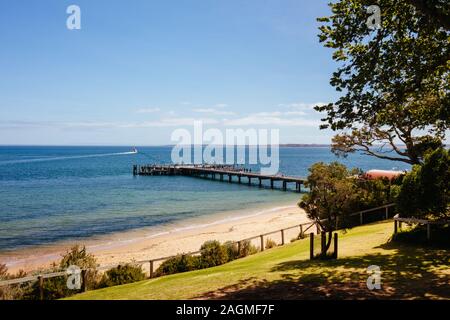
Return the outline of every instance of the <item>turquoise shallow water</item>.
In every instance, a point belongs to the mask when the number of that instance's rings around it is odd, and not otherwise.
[[[300,196],[292,192],[286,192],[186,177],[132,177],[132,164],[143,164],[157,162],[169,163],[171,147],[138,147],[139,154],[130,154],[128,147],[5,147],[0,147],[0,251],[6,251],[64,240],[78,239],[176,222],[220,212],[259,207],[273,203],[294,203]],[[280,173],[306,177],[308,168],[313,162],[337,160],[327,148],[280,148]],[[408,166],[365,156],[354,155],[342,162],[365,169],[408,169]]]

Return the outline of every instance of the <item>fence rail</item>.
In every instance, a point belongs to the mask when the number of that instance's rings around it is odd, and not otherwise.
[[[240,240],[231,242],[233,245],[237,245],[239,252],[243,242],[250,241],[260,238],[260,250],[264,252],[264,237],[274,234],[280,233],[281,237],[281,245],[285,245],[285,231],[297,228],[299,228],[299,235],[304,236],[308,230],[316,226],[316,233],[321,232],[321,227],[319,223],[315,221],[311,221],[305,223],[299,224],[258,235]],[[38,280],[41,287],[44,279],[59,277],[69,274],[65,271],[56,272],[43,274],[38,274],[21,278],[0,281],[0,287],[5,286],[25,283]],[[139,265],[149,264],[149,277],[152,278],[155,276],[155,262],[165,261],[181,254],[144,260],[136,261]],[[385,209],[386,211],[385,219],[389,219],[389,208],[394,207],[396,204],[389,204],[370,209],[360,211],[347,215],[350,216],[360,215],[361,218],[363,214]],[[116,267],[121,264],[103,265],[96,270],[107,270],[114,267]],[[181,255],[196,255],[201,254],[201,249],[199,251],[184,253]],[[360,224],[363,224],[363,218],[360,219]],[[83,269],[82,272],[88,271]],[[319,222],[323,222],[326,220],[322,220]],[[83,286],[84,289],[87,286]]]
[[[395,216],[394,217],[394,234],[397,234],[399,228],[401,229],[403,223],[410,224],[408,225],[415,224],[426,225],[427,231],[427,240],[430,241],[431,239],[431,226],[434,225],[442,225],[450,223],[450,220],[437,220],[435,221],[423,219],[413,218],[402,218],[397,215]]]

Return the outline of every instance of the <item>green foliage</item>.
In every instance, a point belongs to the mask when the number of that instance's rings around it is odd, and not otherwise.
[[[327,221],[321,224],[328,229],[333,229],[333,221],[339,216],[344,216],[349,213],[353,212],[359,199],[357,186],[355,180],[352,176],[358,173],[357,171],[350,171],[343,165],[336,162],[328,164],[321,162],[312,165],[309,169],[310,173],[305,184],[309,189],[309,193],[303,196],[298,205],[305,210],[309,218],[313,220],[320,221],[326,219]]]
[[[309,169],[310,173],[305,184],[309,189],[308,193],[302,197],[299,206],[305,210],[309,218],[316,221],[327,220],[320,222],[326,230],[334,229],[336,218],[338,218],[340,223],[340,227],[349,227],[348,218],[348,214],[358,211],[382,205],[392,201],[395,194],[390,191],[396,187],[396,182],[390,182],[386,179],[379,179],[371,180],[360,178],[361,171],[356,169],[349,170],[344,165],[337,162],[333,162],[329,164],[321,162],[312,165]]]
[[[145,274],[142,270],[141,265],[129,264],[123,264],[125,265],[120,265],[109,270],[105,272],[99,284],[99,288],[107,287],[135,282],[140,281],[145,279]]]
[[[31,283],[25,283],[23,284],[19,284],[7,286],[0,287],[0,300],[19,300],[23,299],[25,295],[29,293],[31,289]],[[5,264],[0,264],[0,281],[13,279],[25,277],[26,273],[21,270],[17,274],[12,274],[8,273],[8,269]]]
[[[73,265],[86,270],[86,283],[85,285],[88,290],[96,287],[98,277],[96,260],[93,254],[87,253],[85,246],[76,245],[62,255],[62,258],[58,264],[54,263],[49,270],[43,270],[38,273],[48,273],[62,271]],[[44,294],[44,299],[51,300],[67,297],[80,292],[80,290],[75,290],[67,288],[67,276],[49,278],[45,279],[43,284]],[[32,291],[23,298],[27,299],[35,300],[40,298],[39,284],[36,281],[32,286]]]
[[[67,277],[63,276],[45,279],[44,278],[43,287],[43,296],[45,300],[54,300],[62,298],[67,297],[80,292],[80,290],[69,290],[66,285]],[[39,286],[37,281],[32,284],[31,291],[24,295],[24,300],[40,300],[40,291]],[[41,273],[48,273],[55,272],[55,269],[51,269],[49,270],[45,270]]]
[[[449,28],[442,28],[448,21],[449,1],[437,0],[422,1],[412,0],[379,0],[375,2],[364,0],[340,0],[329,4],[332,12],[330,16],[317,19],[321,22],[319,39],[325,46],[334,50],[333,59],[339,63],[338,69],[334,72],[330,82],[342,95],[336,102],[315,107],[317,111],[326,113],[322,127],[344,131],[333,138],[333,151],[340,156],[357,151],[381,158],[416,164],[421,163],[426,152],[441,146],[444,135],[450,124],[450,53]],[[379,5],[381,13],[381,27],[372,31],[366,23],[370,15],[367,11],[368,5]],[[406,148],[396,147],[399,140]],[[431,18],[430,12],[437,15]]]
[[[424,246],[437,248],[450,249],[450,225],[433,225],[431,233],[431,240],[427,240],[427,233],[426,226],[422,225],[417,225],[409,230],[402,230],[396,234],[392,236],[392,241],[401,243],[417,245],[421,247]]]
[[[195,270],[200,268],[200,257],[180,254],[163,262],[156,271],[156,275],[159,276],[167,275]]]
[[[85,246],[76,245],[64,254],[59,264],[60,269],[65,270],[72,265],[78,266],[81,270],[87,270],[85,280],[86,278],[86,288],[89,289],[95,287],[97,280],[98,276],[97,267],[97,263],[96,259],[94,255],[87,252]]]
[[[265,247],[266,249],[270,249],[276,247],[277,245],[277,243],[273,240],[269,238],[266,239]]]
[[[419,165],[413,166],[412,170],[404,176],[397,200],[398,209],[404,216],[411,217],[409,216],[435,219],[438,218],[450,218],[450,212],[449,208],[450,202],[450,151],[440,148],[427,154],[424,161],[423,165]]]
[[[350,219],[349,214],[365,209],[385,204],[391,199],[390,190],[391,188],[388,180],[369,180],[360,178],[361,171],[355,169],[349,170],[344,165],[337,162],[333,162],[329,164],[321,162],[312,165],[309,169],[310,173],[305,184],[309,189],[308,193],[304,195],[299,203],[300,207],[305,210],[309,218],[315,221],[322,226],[323,230],[328,232],[328,239],[322,249],[321,256],[326,257],[332,241],[332,231],[337,227],[336,220],[339,224],[338,227],[345,228],[352,226]]]
[[[358,190],[358,194],[359,198],[355,203],[354,211],[362,210],[364,209],[376,207],[384,204],[394,202],[396,194],[395,190],[398,186],[399,182],[394,180],[389,182],[389,179],[378,178],[380,179],[358,179],[354,180],[355,183]]]
[[[163,262],[157,270],[155,275],[159,276],[172,274],[195,270],[207,268],[221,265],[241,257],[244,257],[257,252],[257,248],[251,244],[251,242],[247,240],[241,242],[241,247],[239,252],[237,243],[229,241],[221,245],[219,241],[206,241],[200,248],[201,256],[178,255]]]
[[[219,241],[213,240],[215,241],[208,241],[204,243],[201,247],[200,252],[201,250],[201,255],[200,259],[201,267],[204,268],[212,267],[223,264],[229,261],[229,258],[227,253],[227,249],[221,245]]]
[[[257,247],[252,244],[250,240],[241,241],[241,243],[240,253],[239,257],[244,257],[257,253],[258,251]]]
[[[223,246],[227,252],[228,262],[236,259],[239,258],[238,246],[237,243],[230,241],[228,241],[224,243]]]

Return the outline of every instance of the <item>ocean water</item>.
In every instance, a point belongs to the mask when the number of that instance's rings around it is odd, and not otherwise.
[[[195,178],[174,176],[132,177],[132,164],[170,163],[171,147],[138,147],[139,154],[132,154],[129,147],[23,147],[1,146],[0,151],[0,253],[43,244],[49,244],[65,240],[75,240],[153,226],[163,225],[222,212],[263,207],[275,203],[294,203],[302,196],[296,193],[253,187]],[[280,172],[284,174],[305,177],[309,166],[318,161],[330,162],[338,159],[325,147],[311,148],[280,148]],[[339,160],[349,166],[364,169],[409,169],[409,165],[358,155],[353,155],[348,158]],[[253,165],[253,170],[259,169]]]

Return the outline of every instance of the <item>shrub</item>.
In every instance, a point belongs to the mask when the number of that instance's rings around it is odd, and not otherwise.
[[[270,249],[276,247],[277,245],[277,243],[273,240],[269,238],[267,238],[266,241],[265,247],[266,249]]]
[[[433,225],[431,233],[431,241],[427,240],[427,233],[426,226],[422,225],[417,225],[409,229],[403,230],[392,236],[392,241],[422,246],[428,246],[437,248],[450,249],[450,225]]]
[[[258,250],[256,247],[257,246],[252,245],[250,241],[248,240],[246,240],[241,242],[241,245],[239,257],[245,257],[249,255],[255,254]]]
[[[145,279],[145,274],[142,270],[140,265],[133,264],[127,263],[129,264],[120,265],[109,270],[105,272],[100,282],[99,287],[101,288],[130,283],[140,281]]]
[[[81,269],[87,270],[86,275],[86,288],[90,289],[95,287],[98,279],[97,264],[96,258],[93,254],[87,253],[85,246],[76,245],[73,247],[63,255],[61,260],[59,264],[60,269],[65,270],[70,266],[73,265],[77,266]]]
[[[200,258],[187,255],[180,254],[163,262],[156,271],[156,275],[159,276],[173,274],[182,272],[191,271],[199,268],[200,264]]]
[[[86,248],[83,246],[75,245],[63,255],[59,263],[53,263],[50,269],[46,270],[41,270],[36,273],[48,273],[62,271],[66,270],[70,266],[74,265],[82,269],[86,269],[86,289],[95,288],[98,278],[98,274],[96,269],[97,265],[94,255],[87,253]],[[72,290],[67,287],[67,276],[62,276],[58,277],[50,278],[45,279],[43,285],[44,299],[49,300],[64,298],[80,292],[80,290]],[[28,299],[35,300],[40,298],[39,284],[36,281],[32,286],[31,292],[27,293],[24,297],[24,299]]]
[[[0,287],[0,300],[21,300],[24,296],[30,292],[31,288],[31,283],[22,283],[24,284],[19,284],[7,286]],[[0,264],[0,281],[4,280],[8,280],[17,278],[21,278],[26,276],[25,272],[21,270],[15,274],[9,274],[7,268],[5,264]]]
[[[223,246],[227,252],[228,260],[227,262],[234,260],[238,258],[239,258],[238,246],[237,243],[229,241],[223,244]]]
[[[397,200],[398,210],[408,217],[412,216],[422,218],[450,218],[450,212],[449,208],[450,202],[450,152],[442,148],[440,148],[426,154],[423,165],[415,165],[409,173],[404,177]]]
[[[212,241],[207,241],[202,245],[200,250],[201,254],[200,261],[201,259],[201,267],[204,268],[212,267],[223,264],[229,261],[228,253],[226,247],[221,245],[219,241],[214,240]]]

